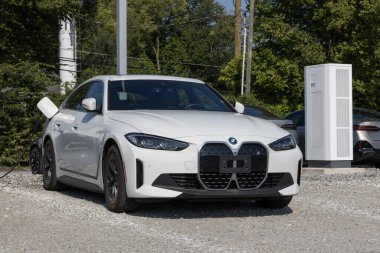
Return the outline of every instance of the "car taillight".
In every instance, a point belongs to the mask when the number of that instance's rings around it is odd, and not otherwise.
[[[354,131],[375,131],[375,132],[380,130],[380,128],[379,128],[375,126],[358,125],[354,125],[353,128]]]
[[[280,127],[286,130],[296,130],[296,125],[294,124],[286,124],[284,125],[283,125]]]

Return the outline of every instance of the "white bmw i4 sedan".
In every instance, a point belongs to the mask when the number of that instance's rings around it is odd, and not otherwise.
[[[76,87],[58,109],[47,97],[39,103],[39,107],[49,119],[43,135],[43,187],[47,190],[58,190],[65,184],[105,194],[106,207],[113,212],[131,212],[136,208],[137,203],[177,198],[190,199],[244,199],[255,200],[262,206],[272,208],[282,208],[287,206],[294,195],[299,192],[302,155],[293,136],[286,131],[268,121],[242,114],[244,107],[240,104],[233,106],[211,87],[200,80],[165,76],[130,75],[126,76],[97,76]]]

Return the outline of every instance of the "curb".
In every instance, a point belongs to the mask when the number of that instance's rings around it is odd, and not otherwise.
[[[364,173],[368,170],[365,168],[358,167],[344,168],[315,168],[305,167],[307,168],[302,168],[302,174],[305,175],[330,175],[345,174],[349,174]]]

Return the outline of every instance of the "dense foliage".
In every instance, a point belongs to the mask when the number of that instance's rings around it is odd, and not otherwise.
[[[252,75],[252,94],[264,104],[268,104],[278,112],[282,113],[294,110],[303,106],[303,66],[329,62],[336,63],[345,63],[353,65],[353,85],[354,105],[361,107],[380,110],[380,99],[378,95],[380,90],[380,15],[380,1],[370,0],[325,0],[281,1],[257,0],[256,4],[254,30],[255,30]],[[240,92],[241,66],[241,59],[233,59],[221,72],[220,80],[236,95]]]
[[[211,0],[137,0],[128,2],[128,73],[135,74],[161,74],[200,78],[214,85],[218,79],[220,70],[232,57],[233,35],[233,17],[226,14],[222,6]],[[115,1],[99,0],[95,6],[92,1],[87,1],[87,10],[92,10],[79,20],[79,35],[82,51],[80,55],[81,71],[80,76],[83,80],[94,74],[115,74],[116,56],[116,41],[109,38],[116,38],[116,32]]]
[[[353,64],[354,78],[354,102],[357,106],[380,110],[380,44],[380,1],[372,0],[296,0],[292,1],[256,0],[255,8],[253,61],[252,70],[252,94],[240,97],[241,72],[242,58],[233,58],[234,23],[232,18],[216,0],[128,0],[128,74],[160,74],[200,78],[211,84],[232,100],[236,99],[247,104],[256,104],[283,115],[303,106],[303,69],[305,65],[333,62]],[[78,38],[78,71],[79,82],[98,74],[112,74],[116,72],[116,0],[10,0],[0,2],[0,109],[0,164],[13,164],[22,148],[37,135],[32,130],[36,122],[40,131],[44,120],[35,107],[36,103],[46,92],[46,87],[58,84],[59,63],[58,48],[59,20],[68,17],[76,19]],[[55,99],[62,100],[61,96],[48,94]]]

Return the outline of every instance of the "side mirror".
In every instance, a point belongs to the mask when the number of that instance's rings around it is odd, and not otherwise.
[[[85,110],[90,111],[96,111],[96,99],[94,98],[87,98],[82,100],[82,106]]]
[[[245,109],[245,106],[242,104],[236,101],[234,107],[237,112],[241,114],[243,114]]]
[[[50,119],[59,111],[57,107],[48,97],[45,97],[39,101],[37,105],[38,109],[49,119]]]

